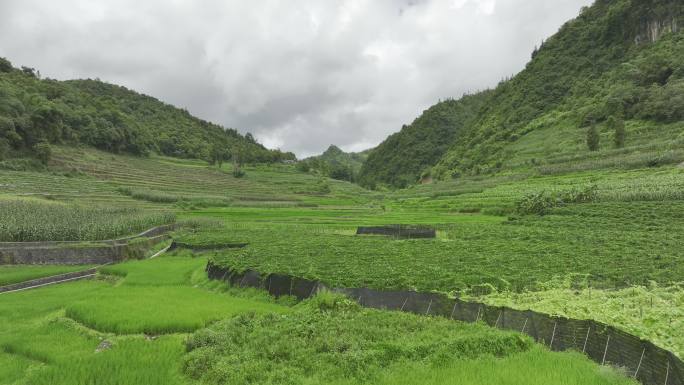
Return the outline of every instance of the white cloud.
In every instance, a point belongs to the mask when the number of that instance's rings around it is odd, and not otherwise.
[[[494,86],[501,79],[522,69],[533,47],[592,0],[374,0],[324,1],[310,0],[201,1],[181,0],[170,1],[38,0],[3,0],[0,4],[0,56],[6,56],[16,64],[37,67],[43,75],[61,79],[90,77],[118,83],[188,109],[198,116],[244,132],[251,132],[266,144],[305,155],[323,151],[331,142],[352,151],[376,144],[411,121],[436,100]]]

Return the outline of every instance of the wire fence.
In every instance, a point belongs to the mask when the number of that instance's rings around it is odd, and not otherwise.
[[[640,338],[608,325],[590,320],[581,320],[556,317],[528,310],[524,311],[472,302],[466,302],[437,293],[424,293],[400,290],[377,290],[365,288],[332,288],[319,281],[309,280],[282,274],[263,275],[253,270],[239,272],[208,262],[206,269],[209,278],[228,282],[234,286],[262,288],[274,296],[292,295],[301,300],[310,297],[320,290],[326,289],[344,294],[356,300],[365,307],[409,312],[431,316],[439,316],[466,322],[483,322],[493,327],[521,332],[530,336],[536,341],[554,351],[574,350],[582,352],[595,362],[620,368],[628,375],[647,385],[684,385],[684,363],[672,353]]]

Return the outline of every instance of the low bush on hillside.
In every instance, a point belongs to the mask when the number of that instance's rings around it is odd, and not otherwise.
[[[526,195],[516,203],[516,210],[520,215],[535,214],[542,215],[546,214],[553,208],[572,203],[587,203],[595,201],[598,197],[596,185],[591,185],[566,191],[554,192],[549,193],[545,191],[537,192]]]

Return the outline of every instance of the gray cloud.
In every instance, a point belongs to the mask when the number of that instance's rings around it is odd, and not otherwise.
[[[251,132],[267,146],[293,151],[302,156],[320,152],[333,142],[347,150],[360,150],[377,144],[440,99],[487,88],[522,69],[535,45],[553,33],[592,0],[351,0],[347,1],[289,0],[220,1],[160,0],[142,1],[66,0],[3,0],[0,4],[0,53],[18,65],[37,67],[44,76],[60,79],[91,77],[117,83],[187,109],[196,115],[243,132]]]

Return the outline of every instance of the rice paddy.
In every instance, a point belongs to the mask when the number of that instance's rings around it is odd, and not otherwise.
[[[145,159],[106,154],[97,151],[57,148],[55,158],[62,172],[41,173],[3,170],[0,203],[13,209],[1,212],[14,224],[5,240],[94,240],[129,235],[175,219],[184,226],[173,234],[175,242],[207,251],[174,250],[153,259],[132,261],[100,268],[99,278],[0,296],[0,333],[0,384],[206,384],[227,383],[280,384],[545,384],[549,383],[622,385],[634,383],[616,369],[596,365],[578,353],[551,353],[519,334],[434,318],[359,309],[353,305],[326,307],[340,299],[319,298],[293,306],[292,298],[276,300],[261,292],[228,287],[222,282],[208,281],[204,268],[210,258],[233,268],[283,273],[323,281],[335,286],[411,289],[443,292],[579,318],[588,317],[617,326],[681,353],[679,316],[682,306],[674,289],[683,274],[680,252],[683,239],[682,169],[669,166],[653,169],[586,171],[548,175],[520,173],[418,186],[395,192],[369,192],[352,185],[297,172],[292,165],[246,167],[246,178],[233,178],[229,166],[219,169],[197,161],[155,157]],[[589,202],[556,204],[543,215],[522,215],[516,212],[516,203],[530,192],[562,193],[595,185],[596,194]],[[355,236],[357,226],[390,224],[430,225],[437,229],[436,240],[396,240],[380,236]],[[68,271],[59,266],[0,267],[0,282],[13,282]],[[583,277],[583,285],[555,290],[549,284],[572,274]],[[653,310],[640,310],[650,294],[654,296]],[[17,231],[30,222],[38,231]],[[244,249],[225,248],[236,243],[248,244]]]

